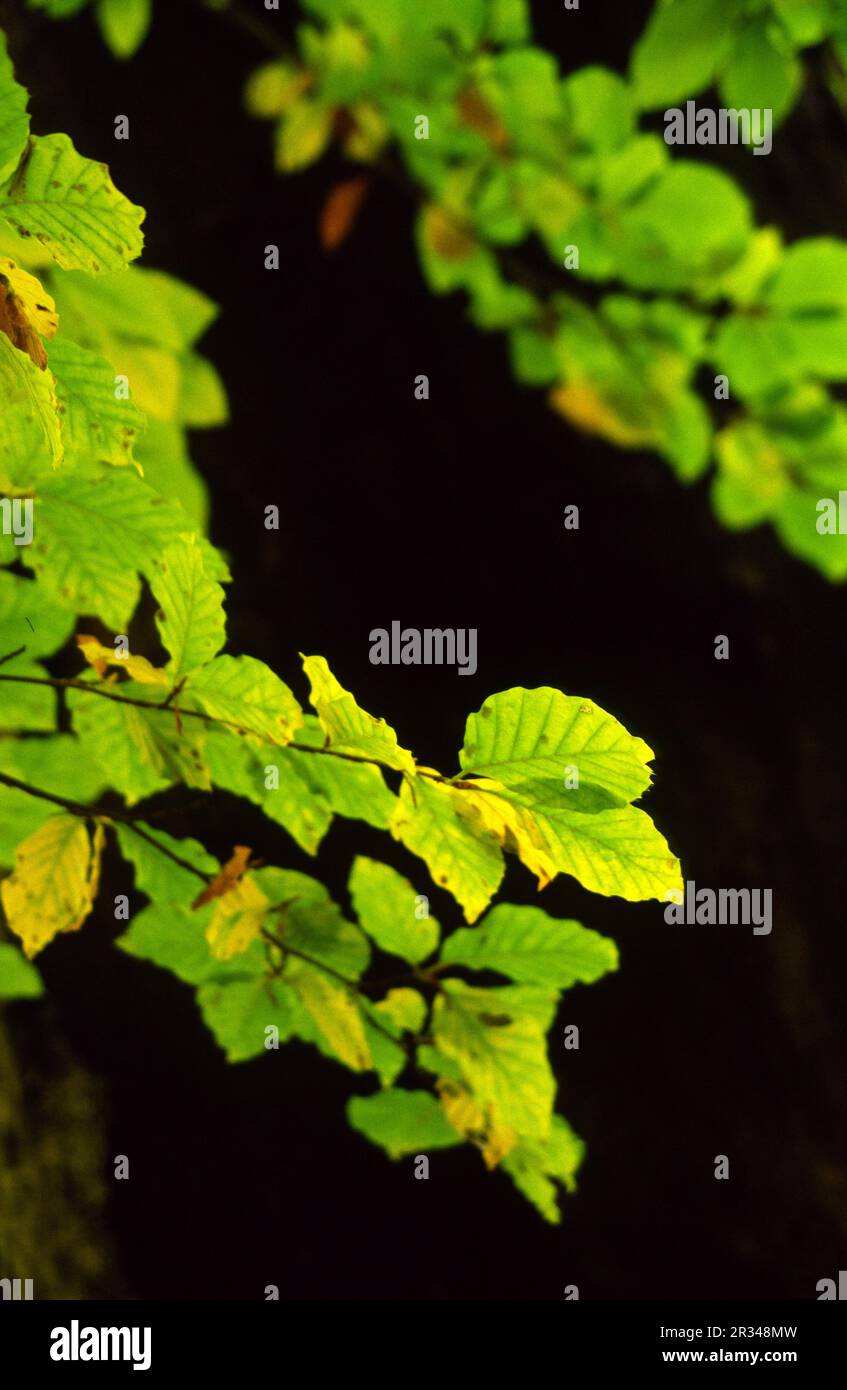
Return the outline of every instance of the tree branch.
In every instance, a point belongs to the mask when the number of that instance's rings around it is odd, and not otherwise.
[[[161,844],[132,817],[124,813],[112,811],[104,811],[95,806],[75,801],[34,787],[8,774],[0,772],[0,783],[35,798],[47,801],[81,818],[107,820],[125,825],[138,836],[182,868],[200,878],[207,884],[212,878],[168,848]]]

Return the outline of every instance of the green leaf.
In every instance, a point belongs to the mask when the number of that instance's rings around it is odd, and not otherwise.
[[[825,380],[847,378],[847,245],[830,238],[810,238],[788,248],[760,295],[754,316],[741,312],[725,318],[717,330],[713,348],[714,358],[730,380],[730,386],[743,395],[755,395],[790,384],[806,374]]]
[[[182,360],[182,374],[178,413],[180,422],[192,428],[210,427],[227,423],[229,416],[227,397],[223,382],[214,367],[203,357],[190,351]]]
[[[544,687],[533,690],[516,688],[488,697],[477,714],[469,715],[459,762],[465,774],[491,778],[520,794],[527,804],[551,805],[560,802],[577,810],[624,804],[639,797],[650,784],[653,752],[644,741],[629,734],[620,722],[588,700]],[[565,772],[578,769],[579,787],[565,789]]]
[[[206,575],[202,553],[195,537],[189,536],[175,542],[166,548],[154,567],[151,577],[151,588],[159,608],[155,619],[161,640],[171,657],[169,670],[176,679],[211,661],[224,645],[226,637],[226,622],[224,610],[224,592],[221,586]]]
[[[449,786],[434,782],[424,777],[416,777],[413,784],[404,780],[391,826],[392,836],[425,861],[436,884],[447,889],[462,906],[467,920],[473,922],[485,908],[498,889],[504,873],[504,863],[499,845],[489,836],[477,833],[459,811],[461,793]]]
[[[380,829],[387,829],[397,800],[387,789],[378,768],[332,757],[324,757],[286,747],[258,749],[225,730],[210,736],[207,746],[207,757],[214,784],[244,797],[261,807],[265,815],[285,828],[307,853],[315,854],[335,814],[361,820]],[[267,784],[276,769],[277,786]],[[298,740],[303,740],[304,730],[298,730]]]
[[[412,884],[389,866],[360,856],[354,860],[348,883],[348,887],[360,925],[382,950],[415,964],[423,960],[437,948],[440,929],[434,917],[417,918],[418,899]]]
[[[748,201],[731,178],[721,170],[676,159],[629,205],[619,210],[616,249],[619,272],[625,282],[639,289],[681,289],[724,272],[743,255],[751,233],[751,215]]]
[[[152,0],[98,0],[95,11],[98,23],[105,41],[113,54],[120,59],[130,58],[138,49],[146,37],[152,17]]]
[[[34,237],[64,269],[85,269],[92,273],[118,269],[139,255],[144,242],[140,227],[145,211],[131,203],[114,186],[105,165],[81,157],[66,134],[56,134],[43,137],[31,136],[28,149],[10,181],[0,192],[0,213],[23,237]]]
[[[104,697],[69,689],[66,696],[74,730],[93,768],[97,769],[103,783],[122,794],[130,805],[168,786],[169,779],[160,772],[155,772],[149,761],[140,761],[133,733],[134,726],[129,723],[127,715],[129,707]],[[146,698],[150,700],[150,686]]]
[[[22,646],[26,647],[25,658],[51,655],[64,645],[74,628],[75,618],[73,611],[57,601],[31,578],[0,571],[0,655],[4,656]],[[9,663],[2,668],[9,673],[17,669]]]
[[[182,782],[187,786],[207,791],[211,789],[211,778],[205,758],[206,730],[201,722],[189,717],[178,719],[174,709],[145,709],[127,704],[122,706],[126,731],[143,763],[158,777],[168,782]],[[151,686],[128,681],[121,684],[121,694],[127,699],[141,700],[152,706]]]
[[[69,17],[79,12],[88,4],[90,0],[27,0],[31,9],[44,9],[52,18],[64,18]]]
[[[551,1132],[546,1139],[524,1138],[503,1158],[502,1167],[512,1179],[519,1191],[525,1196],[547,1221],[556,1224],[560,1221],[556,1184],[560,1184],[568,1192],[574,1191],[576,1186],[575,1178],[584,1157],[585,1146],[562,1117],[554,1113]]]
[[[145,481],[153,490],[177,503],[184,509],[190,528],[206,532],[210,510],[208,489],[204,480],[195,470],[188,452],[186,432],[181,426],[164,422],[148,417],[145,431],[136,448],[136,458],[142,469]]]
[[[445,980],[433,1007],[433,1030],[437,1048],[455,1062],[478,1104],[499,1125],[508,1126],[522,1136],[546,1137],[550,1131],[555,1082],[547,1058],[545,1034],[551,1023],[556,1007],[556,992],[528,986],[478,989],[455,980]]]
[[[63,274],[56,285],[63,331],[75,340],[100,352],[128,375],[132,384],[135,374],[123,361],[121,354],[138,344],[163,348],[171,356],[184,354],[213,323],[218,313],[217,307],[210,298],[195,288],[160,271],[132,265],[118,273],[101,275],[94,279],[78,270]],[[140,402],[142,409],[148,410],[147,402]]]
[[[531,36],[531,21],[527,0],[489,0],[486,37],[488,42],[506,45],[520,45],[528,42]]]
[[[0,32],[0,183],[6,180],[17,166],[26,144],[29,131],[29,117],[27,113],[28,95],[25,89],[15,80],[13,66],[8,55],[5,35]]]
[[[56,475],[39,483],[36,504],[36,541],[25,557],[40,579],[61,600],[83,613],[96,614],[117,632],[125,631],[140,594],[138,572],[149,572],[153,562],[168,543],[190,528],[183,513],[127,471],[111,471],[95,478]]]
[[[6,943],[0,943],[0,1000],[34,999],[43,996],[44,990],[41,978],[35,967],[27,960],[16,946]]]
[[[262,1054],[270,1040],[265,1030],[276,1026],[280,1042],[299,1035],[305,1019],[303,1008],[292,989],[286,984],[257,975],[252,977],[246,975],[213,980],[201,986],[197,993],[197,1002],[204,1020],[231,1062],[243,1061]]]
[[[744,419],[720,432],[716,439],[716,450],[719,472],[713,482],[712,499],[716,513],[723,524],[731,528],[743,528],[757,524],[769,516],[788,486],[783,459],[778,447],[761,425],[754,420]]]
[[[609,152],[623,145],[633,133],[634,114],[630,89],[622,78],[609,69],[597,66],[589,66],[580,69],[566,78],[561,87],[570,130],[580,143],[601,152]]]
[[[205,934],[210,913],[207,909],[194,912],[184,906],[155,902],[134,913],[130,927],[114,943],[128,954],[156,965],[173,973],[181,980],[192,985],[199,985],[222,975],[222,963],[212,955]],[[202,886],[195,881],[197,890]],[[239,967],[244,967],[239,957]]]
[[[41,371],[26,354],[14,347],[6,334],[0,332],[0,395],[4,404],[0,420],[0,489],[10,491],[30,489],[38,475],[48,473],[62,462],[63,448],[58,410],[59,404],[52,375],[49,371]]]
[[[802,239],[787,249],[762,297],[771,308],[788,313],[800,313],[817,310],[847,310],[847,243],[828,237]]]
[[[800,47],[816,44],[830,31],[837,12],[838,0],[770,0],[777,17],[793,43]]]
[[[492,909],[477,927],[455,931],[444,943],[440,959],[445,963],[463,965],[475,970],[493,970],[521,984],[553,985],[562,990],[578,982],[589,984],[618,967],[618,951],[614,942],[574,921],[555,919],[539,908],[500,904]]]
[[[108,361],[60,337],[50,347],[49,366],[56,379],[56,392],[62,417],[62,437],[67,464],[101,462],[118,466],[132,464],[134,443],[144,425],[144,418],[131,400],[116,398],[114,372]]]
[[[646,109],[668,106],[697,93],[709,86],[729,55],[735,39],[733,24],[741,5],[735,0],[668,0],[663,4],[654,5],[647,27],[632,52],[631,75],[638,104]]]
[[[819,533],[817,527],[820,516],[817,510],[819,494],[817,489],[795,487],[784,493],[774,512],[773,521],[780,539],[787,549],[809,563],[813,564],[831,581],[840,582],[847,578],[847,535],[841,532],[834,534]],[[847,455],[842,460],[842,481],[847,475]]]
[[[721,75],[719,88],[722,105],[730,109],[771,110],[773,123],[778,123],[794,103],[803,80],[803,67],[791,52],[777,46],[773,40],[773,25],[770,16],[759,15],[746,24],[738,38],[728,62]]]
[[[551,384],[559,379],[560,371],[558,360],[548,337],[531,327],[518,327],[513,329],[509,337],[509,343],[512,369],[519,382],[531,386],[543,386]]]
[[[302,712],[291,691],[267,665],[255,658],[247,656],[236,657],[218,656],[191,676],[186,689],[207,713],[236,727],[238,731],[280,745],[288,743],[302,723]]]
[[[391,1086],[404,1070],[409,1059],[406,1047],[400,1041],[405,1030],[415,1032],[420,1030],[427,1012],[426,1003],[416,991],[405,989],[390,990],[385,1000],[373,1005],[362,998],[360,1002],[363,1011],[365,1031],[375,1070],[383,1087]]]
[[[395,732],[382,719],[378,719],[362,710],[351,694],[343,689],[330,670],[325,659],[318,656],[303,657],[303,667],[311,686],[311,702],[317,713],[326,735],[328,744],[338,753],[375,761],[395,770],[412,773],[415,766],[412,754],[399,746]]]
[[[82,802],[94,803],[107,786],[107,781],[92,764],[78,740],[66,734],[45,738],[4,738],[3,743],[3,770],[34,788],[54,792],[61,787],[72,787],[75,796]],[[51,803],[5,786],[0,786],[0,863],[11,867],[17,846],[44,823],[56,810]]]
[[[357,980],[367,968],[370,958],[370,947],[366,937],[358,926],[346,920],[337,904],[331,899],[322,885],[307,876],[273,868],[259,870],[255,876],[264,893],[274,905],[285,904],[284,909],[277,914],[277,934],[292,952],[299,952],[347,980]],[[293,977],[293,967],[285,978]]]
[[[648,815],[638,808],[631,805],[590,815],[556,808],[532,809],[532,815],[544,846],[558,871],[571,874],[587,889],[608,896],[618,896],[633,902],[652,898],[667,902],[667,892],[683,888],[678,861]]]
[[[325,799],[334,812],[346,818],[359,819],[378,829],[388,829],[398,799],[387,789],[380,769],[371,765],[333,756],[314,755],[287,748],[283,757],[282,766],[295,767],[299,776],[304,777],[316,792]],[[305,715],[303,729],[297,731],[297,743],[313,742],[313,734],[316,729],[319,733],[318,748],[323,746],[324,736],[314,716]]]
[[[374,1143],[384,1148],[391,1159],[398,1159],[408,1154],[420,1154],[431,1150],[453,1147],[462,1141],[449,1123],[438,1100],[427,1091],[384,1090],[370,1097],[352,1097],[347,1106],[347,1118],[352,1128]]]
[[[51,732],[55,730],[57,719],[56,692],[47,687],[1,682],[0,687],[0,730],[36,732],[35,731]],[[7,668],[10,675],[48,680],[49,676],[45,667],[24,657],[17,657]]]
[[[203,875],[211,879],[221,867],[197,840],[175,838],[141,821],[137,825],[147,839],[119,822],[115,827],[121,853],[134,867],[135,890],[150,899],[150,905],[133,914],[130,926],[116,942],[123,951],[169,970],[188,983],[199,984],[213,977],[264,969],[264,952],[258,945],[239,958],[237,972],[214,959],[205,934],[212,914],[211,904],[192,911],[191,905],[203,886]],[[200,876],[181,864],[177,860],[198,870]],[[168,855],[153,846],[161,845]]]

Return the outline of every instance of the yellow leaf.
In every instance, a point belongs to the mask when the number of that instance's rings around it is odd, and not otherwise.
[[[104,836],[103,827],[98,822],[91,835],[85,821],[64,812],[51,817],[17,847],[13,872],[0,886],[3,907],[11,930],[21,939],[27,957],[31,958],[61,932],[77,930],[89,914],[97,891]]]
[[[551,407],[585,432],[598,435],[624,447],[645,447],[656,443],[656,431],[638,423],[628,421],[587,381],[556,386],[549,394]]]
[[[357,1072],[373,1068],[373,1059],[365,1033],[363,1018],[354,998],[347,989],[331,980],[324,972],[303,962],[297,962],[296,969],[287,971],[286,978],[297,992],[305,1008],[339,1059]]]
[[[47,364],[47,355],[40,338],[53,339],[58,327],[58,317],[52,297],[46,292],[37,278],[18,267],[15,261],[7,257],[0,257],[0,330],[6,333],[16,348],[27,353],[36,366],[43,370]]]
[[[238,882],[220,897],[206,932],[206,938],[213,956],[220,960],[226,960],[245,951],[258,936],[271,903],[252,877],[247,877]]]
[[[506,851],[517,854],[529,870],[537,876],[541,890],[558,874],[555,861],[549,852],[531,809],[512,803],[506,799],[508,793],[498,782],[478,777],[473,782],[454,784],[455,803],[458,811],[480,830],[486,833]]]
[[[480,1149],[486,1165],[489,1169],[494,1169],[516,1145],[518,1137],[515,1130],[499,1122],[492,1116],[490,1107],[485,1111],[466,1087],[454,1081],[439,1079],[436,1084],[441,1104],[449,1122],[460,1135]]]
[[[163,669],[154,667],[145,657],[130,655],[120,656],[115,649],[102,645],[97,638],[84,634],[77,634],[76,642],[84,658],[102,679],[110,665],[121,668],[133,679],[143,684],[150,684],[166,688],[171,686],[170,676]]]
[[[272,62],[262,66],[250,76],[245,92],[245,102],[250,113],[260,118],[273,118],[288,111],[313,84],[314,78],[310,71],[280,62]]]

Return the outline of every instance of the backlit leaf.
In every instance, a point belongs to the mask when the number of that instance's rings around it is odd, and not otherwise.
[[[23,236],[35,238],[64,269],[82,268],[92,273],[118,269],[140,254],[143,242],[140,226],[145,212],[125,198],[113,185],[107,167],[81,156],[66,135],[56,134],[42,137],[32,135],[26,153],[6,186],[0,190],[0,216]]]
[[[61,813],[51,817],[18,846],[13,873],[0,884],[0,893],[9,928],[21,939],[27,957],[32,958],[59,933],[77,930],[89,915],[97,890],[104,835],[100,824],[91,833],[85,822],[72,815]]]
[[[362,927],[381,949],[413,963],[421,962],[434,951],[438,944],[439,925],[434,917],[417,918],[416,909],[418,900],[413,886],[390,866],[360,856],[355,859],[348,884],[356,914]]]
[[[618,951],[614,942],[574,921],[553,918],[537,907],[505,904],[494,906],[477,927],[455,931],[443,944],[441,962],[463,965],[476,970],[493,970],[520,983],[568,988],[577,982],[592,983],[618,966]]]

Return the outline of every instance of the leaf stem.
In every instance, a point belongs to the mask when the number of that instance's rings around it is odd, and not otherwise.
[[[206,883],[211,882],[211,877],[160,843],[147,831],[141,828],[137,820],[125,813],[101,810],[95,806],[74,801],[56,794],[36,788],[8,774],[0,772],[0,783],[35,798],[47,801],[58,806],[72,814],[85,819],[105,820],[123,824],[134,833],[176,864],[200,878]]]

